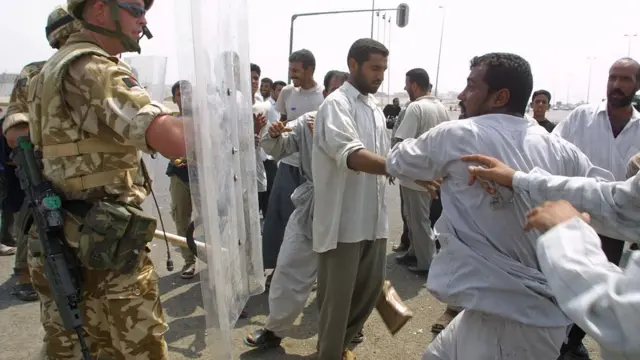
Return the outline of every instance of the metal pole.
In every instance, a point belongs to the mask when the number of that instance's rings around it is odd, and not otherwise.
[[[294,22],[297,17],[297,15],[295,14],[291,16],[290,32],[289,51],[289,55],[291,55],[293,51],[293,47],[294,27]],[[289,85],[291,83],[291,79],[289,75],[288,76],[288,81]]]
[[[391,102],[390,86],[391,82],[391,63],[388,59],[388,66],[387,73],[388,77],[387,84],[388,104],[392,103]],[[390,53],[391,51],[391,24],[390,26],[391,20],[391,15],[388,20],[389,24],[389,31],[388,42],[389,42],[388,49]]]
[[[378,40],[379,42],[380,36],[380,13],[378,10],[376,14],[377,30],[377,35],[376,40]]]
[[[632,38],[638,36],[637,32],[636,34],[626,34],[623,36],[628,37],[628,53],[627,57],[631,57],[631,52]]]
[[[371,20],[371,33],[370,37],[373,39],[374,26],[374,16],[375,4],[375,0],[372,0]]]
[[[437,99],[438,91],[439,73],[440,69],[440,65],[441,55],[443,40],[444,26],[445,22],[446,10],[443,6],[439,6],[439,8],[443,9],[443,15],[441,25],[441,32],[439,48],[438,55],[437,70],[436,75],[436,79],[434,93],[434,95]]]
[[[588,61],[590,62],[589,67],[588,83],[587,90],[586,103],[588,104],[590,100],[590,90],[592,73],[592,69],[593,61],[595,58],[596,57],[587,57]]]

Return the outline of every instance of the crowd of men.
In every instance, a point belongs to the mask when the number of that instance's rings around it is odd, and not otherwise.
[[[287,59],[292,85],[262,77],[259,65],[250,66],[259,207],[263,220],[263,259],[265,270],[273,270],[268,287],[270,312],[264,327],[245,336],[246,345],[267,349],[278,347],[315,288],[319,311],[317,356],[323,360],[355,359],[353,345],[364,341],[363,326],[384,292],[388,231],[387,186],[399,182],[404,232],[394,250],[402,253],[396,259],[411,271],[427,276],[427,289],[448,307],[431,329],[438,336],[427,346],[422,359],[589,359],[583,340],[586,332],[602,345],[606,359],[632,359],[640,355],[636,336],[639,332],[640,255],[634,253],[626,269],[618,268],[626,242],[638,242],[640,144],[640,114],[631,104],[640,86],[640,63],[628,57],[616,61],[609,70],[606,101],[578,107],[556,127],[545,118],[552,96],[546,90],[533,91],[533,75],[528,61],[512,53],[491,53],[472,58],[466,88],[459,94],[461,118],[450,119],[446,108],[432,94],[428,71],[418,68],[406,72],[405,87],[411,102],[381,110],[374,96],[384,78],[390,51],[372,38],[354,41],[347,55],[348,71],[330,70],[319,84],[315,79],[316,57],[307,49],[296,51]],[[173,219],[180,235],[186,235],[192,211],[188,166],[184,161],[183,94],[193,89],[183,80],[171,87],[179,115],[151,99],[128,66],[113,55],[138,50],[140,35],[147,34],[145,13],[154,5],[152,0],[93,1],[68,0],[66,8],[56,8],[47,22],[47,39],[56,52],[49,60],[27,64],[16,83],[3,125],[3,162],[2,255],[16,255],[14,294],[24,300],[40,300],[45,333],[43,354],[52,359],[104,358],[167,359],[166,329],[156,275],[145,236],[129,231],[129,221],[156,223],[138,210],[151,188],[140,158],[140,150],[168,157]],[[68,329],[46,270],[47,255],[38,245],[42,238],[36,229],[28,227],[31,214],[10,181],[15,166],[7,156],[20,136],[28,136],[42,153],[43,174],[63,197],[65,244],[76,259],[84,281],[81,289],[84,330]],[[196,276],[196,256],[184,249],[181,276],[188,280]],[[16,214],[17,243],[10,234],[11,214]],[[391,138],[387,132],[388,118],[394,118]],[[528,104],[533,108],[533,119],[526,114]]]

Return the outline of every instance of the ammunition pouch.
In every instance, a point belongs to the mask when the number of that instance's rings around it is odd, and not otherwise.
[[[146,246],[153,238],[156,227],[156,219],[146,214],[137,206],[106,200],[102,200],[92,204],[83,203],[90,208],[85,213],[79,231],[79,237],[77,253],[78,259],[83,266],[89,269],[116,271],[121,274],[128,274],[135,270],[142,254],[146,251]],[[65,210],[71,207],[65,206]]]

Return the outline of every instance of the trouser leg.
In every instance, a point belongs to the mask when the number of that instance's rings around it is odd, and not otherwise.
[[[320,311],[318,342],[318,349],[319,359],[328,360],[340,360],[343,352],[363,326],[375,306],[380,294],[385,276],[385,269],[386,239],[379,239],[375,241],[365,241],[357,243],[339,243],[336,249],[319,254],[318,261],[318,281],[317,298]]]
[[[417,270],[428,271],[435,252],[435,244],[434,235],[429,217],[429,213],[431,204],[431,198],[428,193],[406,188],[404,190],[407,213],[407,218],[410,230],[411,246],[408,252],[417,258]]]
[[[179,236],[186,236],[188,227],[191,221],[192,211],[192,204],[190,188],[189,184],[186,183],[174,175],[170,177],[170,190],[172,209],[172,216]],[[193,265],[196,261],[196,256],[186,247],[181,247],[180,251],[186,265]]]

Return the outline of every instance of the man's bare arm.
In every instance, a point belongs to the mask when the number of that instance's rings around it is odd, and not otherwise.
[[[379,155],[364,149],[358,149],[347,156],[347,167],[352,170],[376,175],[388,175],[386,171],[386,159]]]
[[[149,147],[153,149],[169,159],[184,157],[186,153],[186,146],[183,121],[172,116],[166,115],[161,115],[153,120],[146,131],[146,139]]]

